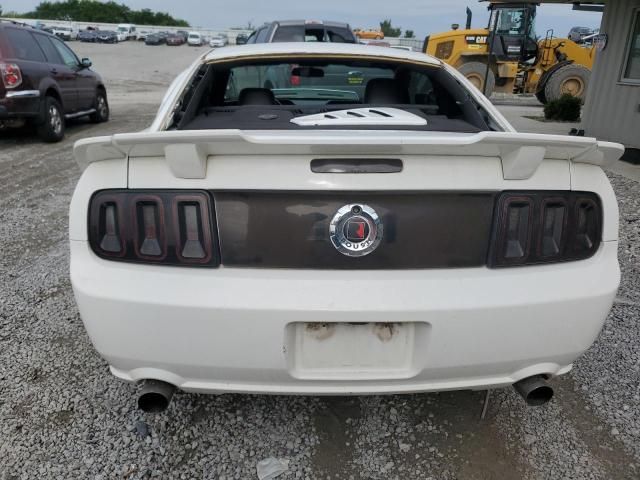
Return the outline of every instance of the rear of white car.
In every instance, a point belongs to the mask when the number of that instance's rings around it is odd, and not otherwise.
[[[200,33],[196,32],[189,32],[188,36],[187,37],[187,44],[190,46],[199,46],[203,45],[204,41],[202,36]]]
[[[612,303],[619,281],[617,254],[618,211],[615,197],[601,166],[621,155],[622,147],[591,139],[515,133],[502,116],[457,73],[423,55],[359,46],[278,45],[230,48],[203,58],[173,84],[150,131],[79,141],[74,153],[85,169],[74,195],[70,211],[71,277],[80,312],[93,343],[117,377],[128,381],[157,380],[186,391],[214,393],[237,392],[293,394],[374,394],[486,388],[544,379],[570,371],[573,362],[596,339]],[[424,124],[409,121],[389,106],[363,107],[383,118],[376,127],[304,124],[318,121],[283,105],[296,102],[290,83],[277,92],[279,104],[267,107],[259,102],[242,107],[242,98],[263,98],[253,89],[228,105],[206,109],[184,129],[176,128],[176,108],[198,95],[198,80],[228,72],[229,59],[269,57],[271,64],[280,56],[296,57],[290,69],[294,86],[319,78],[318,70],[337,58],[360,65],[366,83],[367,68],[381,68],[387,63],[442,69],[468,92],[467,100],[484,113],[491,129],[464,132],[424,130],[446,119],[426,114]],[[204,128],[198,122],[210,122],[217,115],[254,115],[250,128]],[[357,108],[338,110],[330,100],[327,122],[360,115]],[[285,111],[293,111],[292,129],[268,128]]]

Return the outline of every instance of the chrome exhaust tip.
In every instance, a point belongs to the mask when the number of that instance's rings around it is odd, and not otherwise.
[[[143,411],[149,413],[161,413],[167,409],[177,388],[173,385],[159,380],[145,380],[138,397],[138,408]]]
[[[539,375],[523,379],[513,384],[513,386],[516,391],[525,401],[530,406],[540,406],[545,404],[551,400],[554,394],[553,388],[549,385],[544,377]]]

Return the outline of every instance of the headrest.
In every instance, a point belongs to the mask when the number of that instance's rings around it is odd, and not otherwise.
[[[238,101],[239,105],[275,105],[276,103],[275,97],[272,91],[268,89],[258,88],[245,88],[240,92]]]
[[[408,90],[402,87],[395,79],[389,78],[374,78],[368,82],[365,90],[364,103],[367,104],[408,104],[410,101]]]

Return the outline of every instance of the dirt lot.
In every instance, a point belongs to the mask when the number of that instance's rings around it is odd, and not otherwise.
[[[487,417],[480,421],[483,392],[460,392],[424,395],[351,398],[177,395],[170,409],[162,415],[145,415],[135,410],[135,388],[113,378],[90,344],[74,304],[68,275],[67,208],[80,171],[72,159],[72,144],[81,137],[139,130],[148,125],[171,78],[205,49],[182,47],[148,47],[141,44],[99,45],[73,43],[78,55],[90,57],[106,80],[112,107],[112,121],[98,126],[79,120],[68,128],[66,141],[53,145],[42,144],[28,132],[0,133],[0,474],[0,479],[63,478],[204,478],[256,478],[256,462],[270,456],[289,460],[289,471],[281,478],[480,479],[636,479],[640,477],[640,300],[639,280],[640,184],[612,174],[621,209],[620,257],[624,276],[619,298],[597,343],[564,378],[554,380],[557,396],[547,407],[529,408],[510,390],[493,392]]]

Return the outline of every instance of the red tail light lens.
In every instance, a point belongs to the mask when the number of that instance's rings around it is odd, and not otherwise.
[[[14,64],[0,63],[0,76],[6,89],[11,89],[19,86],[22,82],[22,77],[20,69],[18,65]]]
[[[297,65],[291,65],[290,85],[293,86],[299,86],[301,83],[301,77],[293,74],[294,69],[295,69],[299,66]]]
[[[601,242],[602,212],[600,201],[596,194],[584,192],[505,192],[499,196],[496,205],[495,222],[488,265],[494,267],[530,265],[585,259],[595,254]]]
[[[195,191],[159,191],[106,190],[95,193],[91,200],[89,210],[89,240],[94,253],[105,259],[154,264],[213,267],[219,265],[219,257],[213,229],[215,223],[211,197],[207,192]]]

